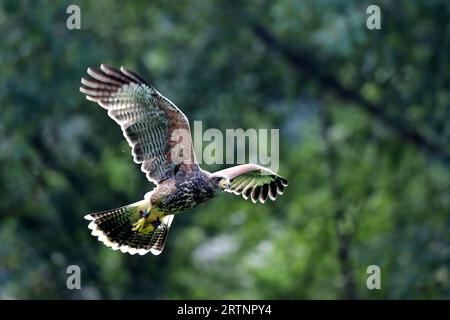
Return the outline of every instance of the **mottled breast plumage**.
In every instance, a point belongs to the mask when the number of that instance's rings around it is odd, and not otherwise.
[[[194,208],[203,202],[216,196],[220,193],[220,190],[212,183],[204,172],[200,170],[198,170],[188,173],[180,171],[171,179],[165,183],[174,185],[170,188],[170,193],[160,198],[156,205],[161,211],[173,214],[179,213]],[[158,194],[158,187],[156,190],[156,197]]]

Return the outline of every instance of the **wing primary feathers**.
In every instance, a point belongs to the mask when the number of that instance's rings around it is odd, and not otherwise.
[[[270,181],[269,188],[269,193],[268,193],[271,200],[274,201],[276,200],[277,194],[277,186],[275,182],[273,180],[271,183]]]
[[[119,70],[116,69],[112,67],[110,67],[102,63],[100,69],[106,74],[110,76],[114,77],[124,82],[125,83],[135,82],[133,79],[128,77],[123,73]]]
[[[81,78],[81,83],[85,86],[94,89],[116,90],[120,87],[116,85],[109,85],[105,83],[98,81],[92,78],[88,79],[84,78]]]
[[[245,200],[246,200],[250,197],[252,189],[250,186],[248,186],[242,191],[242,195]]]
[[[261,192],[259,197],[259,201],[262,203],[265,203],[267,199],[268,196],[269,186],[268,184],[264,184],[261,188]]]
[[[256,203],[257,202],[260,195],[261,189],[261,187],[259,186],[255,186],[253,189],[252,193],[251,194],[251,199],[253,203]]]
[[[277,186],[277,190],[278,194],[282,195],[284,192],[284,188],[285,188],[281,181],[279,180],[275,180],[276,186]]]
[[[87,73],[93,78],[101,82],[107,83],[115,85],[121,86],[126,83],[119,80],[107,75],[100,70],[98,69],[89,67],[87,70]]]
[[[131,71],[126,69],[122,66],[121,65],[120,71],[124,74],[138,83],[141,83],[149,85],[145,80],[135,73]]]
[[[107,91],[102,91],[94,89],[92,89],[88,87],[81,86],[80,89],[81,92],[86,94],[92,97],[102,97],[100,98],[106,97],[110,97],[111,95],[111,93]]]

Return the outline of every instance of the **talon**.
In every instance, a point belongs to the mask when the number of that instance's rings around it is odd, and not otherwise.
[[[132,232],[133,231],[141,232],[144,229],[145,223],[146,218],[140,218],[137,222],[133,224]]]
[[[141,211],[139,212],[141,217],[138,221],[133,224],[132,231],[140,233],[148,233],[153,231],[157,225],[155,227],[154,222],[150,221],[149,222],[150,211],[148,210],[144,210],[146,211]],[[158,217],[158,221],[159,223],[159,219]]]

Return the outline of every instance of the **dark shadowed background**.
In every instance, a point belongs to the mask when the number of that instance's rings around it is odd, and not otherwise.
[[[132,299],[212,298],[219,299],[450,298],[450,24],[450,1],[170,1],[127,2],[123,1],[13,1],[0,2],[0,299],[28,298],[73,299]],[[135,70],[181,108],[191,120],[203,120],[203,128],[280,128],[280,171],[291,182],[284,195],[275,202],[254,205],[228,193],[174,220],[165,250],[161,256],[131,256],[111,251],[91,236],[83,215],[137,201],[153,187],[133,162],[128,146],[118,127],[99,106],[86,100],[78,89],[87,67],[105,63]],[[66,29],[66,7],[73,3],[81,8],[81,30]],[[81,267],[81,290],[66,289],[66,267],[75,264]],[[367,5],[376,3],[381,9],[381,30],[367,30]],[[368,265],[381,266],[381,290],[367,290]],[[221,169],[221,165],[203,167],[208,170]]]

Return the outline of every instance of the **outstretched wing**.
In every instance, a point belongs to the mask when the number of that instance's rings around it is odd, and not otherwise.
[[[170,177],[178,170],[189,172],[198,168],[193,149],[188,119],[175,105],[161,94],[138,75],[122,67],[118,70],[102,64],[100,69],[88,68],[87,72],[92,78],[82,78],[80,91],[86,94],[87,99],[96,102],[108,111],[108,115],[120,125],[124,135],[132,149],[133,161],[141,165],[141,169],[150,181],[157,183]]]
[[[286,179],[276,174],[271,170],[255,164],[245,164],[222,170],[214,173],[214,175],[225,176],[229,178],[231,183],[231,188],[224,191],[233,193],[237,195],[242,195],[244,199],[250,198],[255,203],[259,200],[262,204],[269,198],[274,201],[278,194],[283,194],[285,187],[287,187],[288,183]]]

